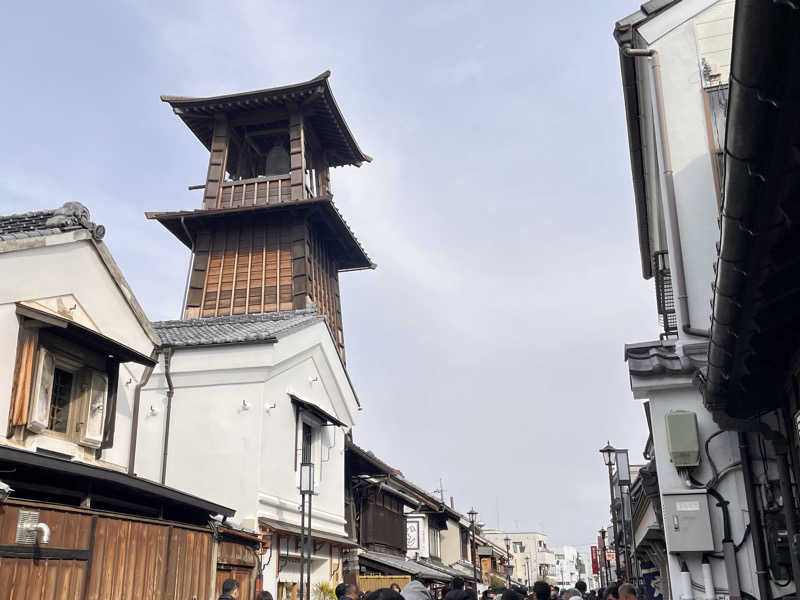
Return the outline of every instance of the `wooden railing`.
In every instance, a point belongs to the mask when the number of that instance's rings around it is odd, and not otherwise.
[[[291,196],[290,175],[282,175],[259,177],[235,181],[228,181],[221,183],[218,208],[231,208],[281,203],[290,201]]]

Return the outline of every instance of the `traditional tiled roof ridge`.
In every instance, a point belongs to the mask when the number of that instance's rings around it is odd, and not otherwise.
[[[153,326],[158,329],[173,327],[184,327],[188,325],[197,326],[211,326],[221,324],[227,324],[287,320],[293,317],[304,315],[319,315],[317,308],[311,308],[265,313],[234,315],[227,315],[215,317],[203,317],[187,319],[166,320],[153,322]]]
[[[91,222],[89,208],[78,202],[67,202],[58,208],[38,210],[8,215],[0,217],[0,241],[38,237],[57,234],[80,229],[87,229],[97,241],[101,240],[105,234],[105,227]]]
[[[279,337],[297,329],[322,321],[326,318],[313,307],[304,309],[266,313],[161,321],[154,322],[153,327],[161,341],[161,346],[176,347],[190,347],[261,342],[274,344]]]

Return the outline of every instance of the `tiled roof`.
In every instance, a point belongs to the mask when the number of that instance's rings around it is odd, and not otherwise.
[[[219,317],[154,322],[153,326],[163,346],[182,347],[259,342],[276,342],[278,337],[294,330],[325,319],[313,308],[309,309],[250,315],[238,315]]]
[[[659,341],[640,344],[630,344],[625,346],[625,360],[627,361],[630,374],[640,376],[657,376],[669,374],[680,375],[692,374],[705,365],[705,357],[694,348],[685,345],[684,352],[680,355],[676,352],[675,345],[669,345]]]
[[[374,551],[365,551],[358,556],[372,561],[408,574],[426,579],[432,579],[440,581],[449,581],[453,576],[447,575],[443,571],[426,566],[402,556],[398,556]]]
[[[37,237],[52,235],[74,230],[85,229],[91,232],[96,240],[101,240],[105,233],[105,228],[101,225],[97,225],[90,220],[90,214],[88,208],[77,202],[68,202],[55,209],[43,210],[5,216],[0,216],[0,241]]]

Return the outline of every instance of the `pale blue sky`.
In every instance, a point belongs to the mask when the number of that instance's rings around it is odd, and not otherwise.
[[[331,68],[333,91],[361,147],[376,160],[365,167],[336,169],[332,181],[336,201],[379,269],[342,275],[343,314],[349,369],[364,408],[354,438],[425,488],[436,489],[440,475],[462,511],[474,505],[489,525],[512,529],[544,529],[554,543],[589,543],[608,518],[608,487],[598,448],[609,438],[618,446],[631,446],[633,463],[639,460],[647,432],[642,407],[630,394],[622,344],[658,337],[654,293],[640,275],[617,50],[611,35],[613,22],[638,8],[637,1],[483,2],[212,2],[87,2],[7,3],[0,37],[4,157],[0,165],[0,214],[81,201],[108,230],[106,241],[151,319],[177,318],[187,264],[187,250],[159,225],[144,218],[143,211],[199,207],[200,194],[185,187],[203,182],[207,151],[159,99],[160,94],[211,95],[303,81]]]

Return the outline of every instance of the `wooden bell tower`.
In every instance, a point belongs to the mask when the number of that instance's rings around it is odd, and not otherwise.
[[[148,213],[147,217],[159,221],[193,251],[183,318],[187,319],[256,314],[307,309],[313,306],[326,317],[343,358],[344,352],[338,272],[375,267],[333,203],[329,173],[332,166],[359,165],[372,159],[359,149],[333,97],[328,81],[329,71],[307,82],[257,91],[204,98],[161,96],[210,152],[205,185],[189,187],[203,190],[201,205],[198,210]]]

